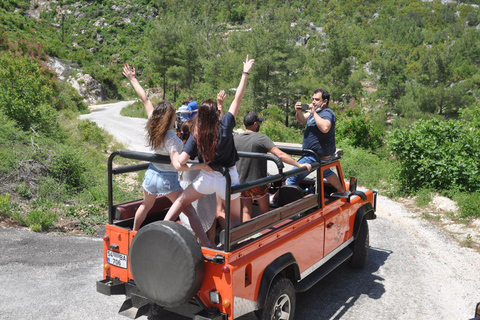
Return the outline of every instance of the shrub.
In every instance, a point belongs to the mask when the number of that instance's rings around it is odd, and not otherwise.
[[[94,122],[87,120],[83,120],[78,124],[78,129],[83,140],[90,143],[94,145],[99,149],[105,149],[107,146],[107,140],[103,130],[98,127]]]
[[[5,193],[5,194],[0,195],[0,216],[3,216],[8,217],[12,219],[21,225],[25,225],[24,218],[20,212],[18,203],[13,202],[9,193]]]
[[[54,93],[53,88],[49,73],[44,69],[35,61],[23,56],[17,56],[7,53],[0,53],[0,109],[5,115],[14,120],[23,130],[30,131],[30,129],[50,133],[54,131],[56,127],[56,111],[50,106]]]
[[[476,218],[480,217],[480,206],[478,205],[480,202],[480,192],[470,193],[463,193],[459,192],[455,194],[454,199],[456,201],[459,208],[459,218]]]
[[[452,185],[457,185],[460,191],[480,191],[480,138],[474,130],[470,130],[463,122],[457,121],[421,120],[409,128],[394,130],[388,138],[390,150],[399,161],[400,165],[400,179],[403,186],[406,190],[414,191],[425,187],[437,190],[445,190],[450,189]]]
[[[28,213],[26,218],[26,222],[28,226],[31,230],[36,232],[48,230],[58,219],[57,214],[45,208],[37,208],[32,210]]]
[[[52,163],[50,164],[49,173],[57,180],[62,183],[66,183],[72,190],[81,190],[86,186],[86,182],[84,177],[84,173],[86,170],[84,163],[80,154],[63,145],[57,152],[54,156]]]
[[[5,193],[5,194],[0,195],[0,214],[6,214],[7,210],[8,212],[10,208],[10,195],[9,193]]]
[[[283,120],[283,112],[277,106],[271,106],[264,111],[266,120],[262,124],[260,128],[260,132],[268,136],[272,141],[279,142],[302,143],[303,138],[302,130],[291,127],[285,127]]]
[[[379,190],[379,192],[391,197],[398,196],[400,185],[398,181],[398,167],[395,162],[382,158],[363,149],[353,147],[346,145],[339,144],[339,147],[343,149],[345,153],[341,161],[342,169],[345,179],[349,179],[351,177],[356,177],[360,186]]]
[[[380,148],[383,144],[383,128],[382,124],[371,119],[362,110],[360,106],[353,105],[349,105],[344,112],[337,112],[338,118],[336,124],[336,136],[338,140],[342,140],[348,144],[357,147],[373,150]]]
[[[416,193],[415,201],[414,201],[416,205],[422,207],[427,206],[432,200],[433,196],[433,192],[431,189],[425,188],[421,188],[423,189],[418,190],[417,195]]]
[[[2,113],[0,109],[0,174],[4,173],[8,173],[17,165],[18,161],[17,154],[12,150],[18,150],[22,142],[26,140],[26,134],[18,128],[16,126],[16,122],[7,118]]]

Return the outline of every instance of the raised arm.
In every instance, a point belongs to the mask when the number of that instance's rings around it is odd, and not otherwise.
[[[303,124],[305,124],[306,123],[309,116],[310,116],[310,112],[302,113],[302,104],[301,102],[297,102],[295,105],[296,117],[299,122]],[[312,107],[312,105],[310,105],[310,110]]]
[[[230,111],[236,119],[244,94],[248,75],[255,61],[254,59],[249,59],[248,55],[247,54],[246,60],[243,64],[243,70],[241,79],[235,95],[235,97],[229,109],[229,113]]]
[[[144,90],[139,83],[136,77],[136,71],[135,67],[130,68],[129,64],[124,64],[123,66],[123,70],[122,74],[130,81],[136,92],[138,96],[144,105],[148,116],[150,117],[150,116],[154,109],[152,104],[150,100],[148,98]]]
[[[220,119],[223,117],[224,113],[223,109],[224,101],[226,97],[226,94],[224,90],[221,90],[217,95],[217,106],[219,113],[219,117]]]

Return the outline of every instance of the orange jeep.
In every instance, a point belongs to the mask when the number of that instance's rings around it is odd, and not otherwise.
[[[377,192],[373,190],[358,190],[356,179],[352,177],[345,189],[350,191],[348,196],[334,195],[335,190],[323,177],[324,170],[330,168],[336,172],[343,184],[345,184],[338,156],[328,163],[315,163],[311,168],[316,170],[316,179],[304,179],[300,186],[281,185],[287,177],[306,171],[305,167],[283,172],[283,163],[273,155],[239,152],[240,157],[265,157],[277,164],[280,173],[232,187],[227,182],[226,203],[226,226],[219,236],[222,249],[201,248],[194,235],[179,223],[162,221],[171,203],[165,197],[158,197],[154,207],[138,232],[132,231],[134,214],[141,201],[137,201],[113,205],[113,175],[146,169],[149,163],[113,168],[113,159],[117,156],[149,162],[171,162],[168,157],[145,153],[126,151],[117,151],[110,156],[108,164],[108,209],[109,217],[104,238],[104,279],[97,282],[97,291],[107,295],[125,295],[126,299],[118,313],[134,318],[168,312],[173,312],[198,320],[232,320],[254,311],[259,319],[293,319],[295,311],[295,293],[307,290],[347,259],[352,267],[365,267],[369,250],[369,233],[367,221],[375,218]],[[271,193],[279,191],[278,206],[234,228],[230,224],[229,200],[231,194],[265,184],[269,184]],[[299,155],[310,150],[281,147],[284,152]],[[219,168],[229,182],[228,170]]]

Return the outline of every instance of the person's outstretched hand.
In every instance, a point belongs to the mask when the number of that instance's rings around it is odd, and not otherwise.
[[[226,94],[224,90],[221,90],[217,95],[217,104],[222,105],[224,104],[224,101],[226,97]]]
[[[247,54],[246,60],[243,64],[243,72],[248,74],[250,71],[255,61],[254,59],[250,59],[249,61],[249,57]]]
[[[122,74],[129,80],[131,81],[136,78],[136,70],[134,66],[132,67],[130,67],[128,63],[123,65],[123,70]]]

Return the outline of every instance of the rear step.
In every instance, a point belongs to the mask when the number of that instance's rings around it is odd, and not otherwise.
[[[353,253],[350,247],[346,247],[320,267],[305,278],[300,282],[295,285],[296,292],[302,292],[306,291],[326,276],[337,267],[347,260],[351,257]]]
[[[148,300],[142,297],[132,294],[131,297],[124,301],[118,313],[124,316],[128,317],[132,319],[136,319],[142,316],[147,314],[150,310],[151,306],[148,302]]]

